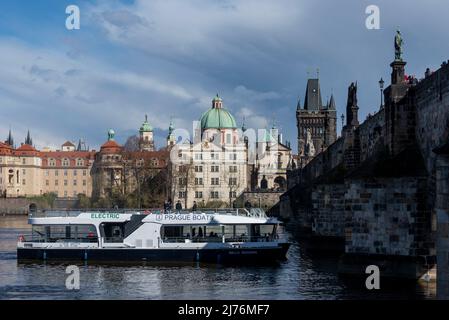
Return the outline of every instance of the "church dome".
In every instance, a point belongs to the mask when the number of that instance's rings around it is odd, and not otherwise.
[[[222,107],[222,99],[217,95],[212,102],[212,108],[205,112],[202,116],[200,120],[201,124],[201,130],[210,129],[236,129],[237,125],[235,119],[229,111]]]

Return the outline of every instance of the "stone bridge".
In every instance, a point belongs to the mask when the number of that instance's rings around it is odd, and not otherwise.
[[[304,167],[288,172],[288,191],[280,197],[281,215],[295,225],[299,235],[314,239],[328,239],[341,244],[340,249],[343,253],[339,265],[340,273],[364,275],[366,266],[373,264],[381,266],[381,274],[387,277],[419,279],[437,264],[437,287],[439,296],[449,298],[449,89],[449,64],[445,61],[436,72],[426,71],[424,79],[418,80],[405,77],[405,61],[397,60],[392,63],[391,84],[384,91],[385,105],[359,125],[347,125],[343,128],[341,137]]]

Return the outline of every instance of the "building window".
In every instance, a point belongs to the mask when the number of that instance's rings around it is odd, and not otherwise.
[[[195,178],[195,185],[203,185],[203,178]]]
[[[229,155],[229,160],[233,161],[237,160],[237,154],[236,153],[232,153],[230,154]]]
[[[195,166],[195,172],[203,172],[203,167],[201,166]]]
[[[87,174],[87,170],[83,170],[83,176],[86,176]]]
[[[180,191],[178,194],[178,198],[182,199],[186,198],[186,192],[184,191]]]
[[[201,191],[196,191],[195,193],[195,197],[196,199],[200,199],[203,198],[203,192]]]
[[[22,160],[22,164],[26,165],[24,164],[26,164],[26,159],[24,157]]]
[[[59,180],[55,180],[55,186],[58,186],[59,184]]]
[[[217,191],[211,191],[210,196],[212,199],[218,199],[219,197],[219,192]]]
[[[229,185],[232,186],[236,186],[237,184],[237,178],[233,177],[229,178]]]
[[[26,175],[26,169],[22,169],[22,174],[25,175]]]
[[[237,196],[236,191],[230,191],[229,193],[229,197],[232,198],[237,198]]]
[[[49,186],[49,180],[46,180],[46,186]]]
[[[211,185],[219,185],[219,178],[211,178]]]
[[[73,170],[73,175],[76,176],[77,176],[77,170],[75,170],[77,169]]]
[[[65,166],[66,167],[70,165],[70,163],[69,159],[65,158],[64,158],[62,162],[62,166]]]
[[[64,170],[64,176],[68,176],[68,170]]]
[[[57,170],[55,170],[55,176],[59,176],[59,171]]]
[[[212,166],[211,167],[211,172],[219,172],[219,166],[214,165]]]
[[[49,166],[53,166],[52,167],[56,166],[56,162],[55,159],[51,158],[49,160]]]
[[[77,166],[83,166],[84,164],[84,163],[83,159],[77,159]]]
[[[64,197],[67,197],[68,195],[67,191],[64,191]]]
[[[187,179],[185,178],[179,178],[179,185],[183,185],[182,186],[187,184]]]
[[[49,176],[50,174],[49,170],[45,170],[45,176]]]
[[[231,144],[231,134],[227,134],[226,137],[226,142],[227,144]]]
[[[237,166],[229,166],[229,172],[232,173],[237,173]]]
[[[77,186],[77,180],[73,180],[73,186]]]
[[[219,154],[215,153],[211,153],[211,159],[214,160],[219,160]]]
[[[83,186],[86,186],[87,185],[87,181],[85,180],[83,180]]]
[[[203,153],[196,153],[195,156],[195,160],[202,160],[203,159],[202,154]]]
[[[24,185],[26,185],[26,180],[24,178],[22,181],[23,186]]]
[[[67,186],[68,184],[68,180],[64,180],[64,186]]]

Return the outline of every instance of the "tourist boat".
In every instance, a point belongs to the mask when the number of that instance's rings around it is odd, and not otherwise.
[[[215,210],[200,212],[164,212],[159,210],[145,211],[116,211],[58,212],[52,211],[30,214],[29,222],[32,226],[32,234],[28,236],[20,236],[17,248],[17,260],[73,260],[96,261],[117,261],[124,262],[137,261],[160,262],[209,262],[213,263],[242,262],[270,262],[284,260],[290,244],[280,238],[278,231],[279,221],[275,218],[266,216],[263,210],[256,208],[249,209]]]

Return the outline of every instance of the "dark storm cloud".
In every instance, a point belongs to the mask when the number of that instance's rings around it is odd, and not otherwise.
[[[135,133],[146,114],[157,131],[158,145],[163,145],[164,133],[172,117],[177,127],[191,129],[192,125],[210,105],[211,98],[218,92],[239,123],[245,118],[247,126],[260,127],[270,126],[274,121],[282,130],[285,138],[296,147],[295,108],[299,96],[303,101],[307,76],[315,76],[318,67],[322,86],[323,100],[335,94],[339,116],[345,110],[347,87],[353,80],[359,83],[360,120],[376,111],[381,101],[377,82],[382,76],[388,84],[389,64],[393,58],[393,39],[396,27],[400,27],[405,39],[405,58],[408,62],[407,72],[420,77],[427,66],[436,69],[443,60],[448,60],[449,44],[445,40],[449,22],[446,17],[449,7],[447,1],[410,2],[405,0],[394,1],[292,1],[235,0],[219,1],[194,0],[152,1],[136,0],[130,4],[114,1],[100,1],[80,6],[84,18],[80,33],[68,33],[61,44],[51,46],[46,43],[36,44],[30,39],[0,37],[0,58],[4,69],[0,75],[3,86],[0,97],[7,108],[1,112],[21,134],[29,127],[34,127],[34,140],[41,144],[57,145],[67,139],[86,138],[92,147],[101,144],[109,127],[115,128],[119,142]],[[365,29],[365,8],[372,3],[380,7],[381,30]],[[19,113],[30,115],[29,119],[16,119]],[[6,125],[1,134],[6,134]]]

